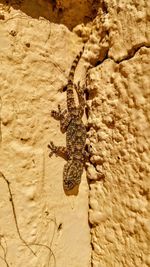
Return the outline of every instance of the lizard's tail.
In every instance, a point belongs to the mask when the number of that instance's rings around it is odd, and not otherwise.
[[[69,74],[67,88],[66,87],[67,91],[67,103],[68,111],[72,111],[75,107],[75,104],[73,90],[73,82],[75,70],[80,59],[83,53],[84,49],[84,46],[81,52],[80,50],[80,53],[77,55],[72,64],[71,69]]]
[[[75,70],[80,59],[83,53],[84,49],[84,46],[83,48],[80,52],[76,57],[73,62],[71,67],[68,79],[69,83],[73,83],[74,76]]]

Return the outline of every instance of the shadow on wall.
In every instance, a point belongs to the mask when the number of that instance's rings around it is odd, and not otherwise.
[[[33,18],[36,18],[43,17],[47,19],[51,22],[52,22],[65,25],[71,30],[77,25],[82,23],[86,23],[94,19],[96,16],[98,8],[100,5],[100,0],[29,0],[0,0],[0,3],[4,4],[8,8],[12,7],[15,9],[20,9],[20,10]]]

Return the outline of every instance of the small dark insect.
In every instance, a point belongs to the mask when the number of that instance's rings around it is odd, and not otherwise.
[[[58,231],[60,231],[62,228],[62,223],[60,223],[58,227]]]

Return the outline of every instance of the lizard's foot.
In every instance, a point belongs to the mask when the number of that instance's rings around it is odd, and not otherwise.
[[[49,153],[49,157],[51,157],[54,153],[56,156],[60,156],[63,157],[66,161],[68,158],[67,148],[63,146],[55,146],[53,142],[51,141],[49,145],[48,143],[48,148],[52,151]]]
[[[66,108],[63,112],[61,109],[61,107],[58,103],[58,111],[54,110],[51,111],[51,116],[55,118],[56,120],[60,120],[63,119],[67,112]]]
[[[58,91],[62,93],[66,91],[67,89],[67,83],[65,86],[61,87]]]
[[[52,157],[53,154],[56,154],[57,149],[53,142],[51,141],[49,145],[48,143],[48,148],[52,151],[49,153],[49,157]]]
[[[61,115],[61,109],[59,104],[58,107],[58,111],[54,110],[51,111],[51,116],[54,117],[54,118],[59,120]]]

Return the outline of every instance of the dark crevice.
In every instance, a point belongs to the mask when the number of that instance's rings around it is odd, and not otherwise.
[[[124,61],[130,60],[132,58],[137,54],[135,53],[139,53],[137,52],[142,48],[150,48],[150,45],[142,44],[143,45],[140,44],[136,46],[131,48],[128,52],[128,55],[123,57],[122,59],[118,60],[116,60],[112,57],[107,57],[113,60],[114,62],[118,64]]]
[[[108,13],[108,5],[104,0],[101,5],[102,7],[103,12],[106,14]]]
[[[89,90],[86,88],[84,92],[85,94],[85,100],[88,101],[89,99]],[[87,120],[89,117],[89,108],[87,105],[85,108],[85,113]]]
[[[97,62],[96,62],[94,67],[101,65],[107,58],[108,60],[108,54],[109,50],[107,50],[103,59],[101,60],[98,59]]]
[[[90,66],[89,70],[102,64],[108,57],[108,54],[109,50],[108,48],[105,52],[103,49],[103,51],[101,49],[100,52],[98,57],[97,55],[97,58],[92,61],[94,62],[90,62],[91,66]],[[102,52],[104,53],[101,53],[101,50]]]
[[[91,128],[91,126],[87,125],[86,128],[87,132],[89,132]]]
[[[101,4],[100,0],[85,0],[83,1],[79,0],[73,1],[75,0],[70,0],[68,4],[66,0],[66,2],[62,0],[44,0],[40,1],[36,0],[0,0],[0,3],[7,5],[8,10],[11,6],[12,7],[17,10],[20,10],[33,18],[39,19],[39,17],[42,17],[48,20],[53,23],[62,24],[66,25],[71,31],[75,26],[80,24],[83,23],[85,24],[93,20],[97,15],[98,10],[101,5]],[[78,11],[78,16],[77,14]]]
[[[88,100],[89,100],[89,92],[86,88],[84,91],[85,95],[85,99]]]
[[[85,113],[87,120],[89,117],[89,108],[87,107],[85,107]]]
[[[116,64],[120,64],[121,62],[129,60],[135,56],[141,48],[150,48],[150,45],[143,44],[141,45],[142,44],[138,45],[134,47],[133,47],[128,51],[128,55],[125,55],[122,59],[116,60],[115,61],[114,57],[112,57],[108,56],[109,49],[107,52],[103,60],[101,61],[100,62],[99,58],[93,66],[94,67],[96,67],[102,64],[105,60],[109,59],[113,60]]]

